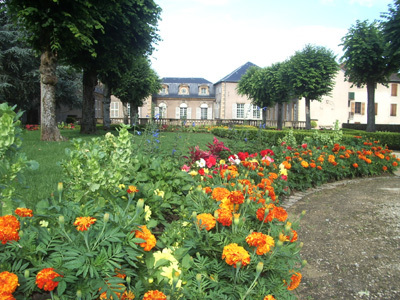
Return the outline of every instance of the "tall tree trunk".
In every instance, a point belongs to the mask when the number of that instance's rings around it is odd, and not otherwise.
[[[277,124],[277,128],[278,130],[282,130],[283,128],[283,103],[281,102],[278,103],[278,107]]]
[[[103,129],[106,130],[110,130],[111,121],[110,116],[110,111],[111,95],[111,91],[108,85],[109,84],[104,84],[103,89]]]
[[[267,118],[267,107],[263,107],[262,110],[262,123],[265,124],[266,124]]]
[[[306,121],[306,125],[305,129],[311,130],[309,129],[311,129],[311,125],[310,110],[310,101],[311,103],[310,99],[306,98],[305,99],[305,105]]]
[[[41,140],[46,141],[60,141],[65,139],[61,135],[59,130],[57,126],[56,117],[56,106],[55,89],[57,82],[56,70],[57,66],[57,57],[50,49],[46,49],[41,55],[40,71],[41,77],[40,83],[41,87]]]
[[[130,125],[133,126],[137,125],[138,123],[138,106],[133,103],[130,103],[130,117],[131,115],[130,121]]]
[[[97,72],[94,70],[84,70],[83,75],[83,95],[82,112],[81,129],[81,133],[91,134],[96,132],[95,108],[95,103],[94,90],[97,83]]]
[[[370,82],[368,83],[367,84],[367,97],[368,101],[367,108],[367,124],[366,131],[369,132],[374,132],[376,131],[375,120],[375,84],[374,82]]]
[[[127,125],[129,124],[129,119],[128,110],[127,103],[125,102],[122,103],[123,107],[123,123]]]

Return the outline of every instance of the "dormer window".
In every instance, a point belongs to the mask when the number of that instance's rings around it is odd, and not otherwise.
[[[187,85],[180,85],[179,88],[179,95],[188,95],[189,93],[189,86]]]
[[[163,84],[161,89],[160,94],[164,95],[168,95],[168,85]]]
[[[204,85],[203,85],[199,87],[199,95],[209,95],[209,90],[208,86]]]

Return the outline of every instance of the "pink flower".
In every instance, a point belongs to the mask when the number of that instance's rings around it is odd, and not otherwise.
[[[214,166],[215,164],[216,166],[216,160],[215,156],[209,156],[206,160],[206,164],[208,168],[210,168]]]
[[[181,170],[187,172],[191,171],[190,170],[190,167],[185,164],[185,165],[182,166]]]
[[[288,177],[286,176],[288,175],[281,175],[281,179],[285,180],[286,182]]]
[[[303,149],[306,149],[307,147],[307,143],[305,143],[301,145]]]

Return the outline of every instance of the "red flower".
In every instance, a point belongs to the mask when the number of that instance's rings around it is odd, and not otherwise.
[[[58,286],[59,282],[58,281],[54,281],[52,280],[58,277],[64,277],[53,270],[55,269],[53,268],[45,268],[38,273],[36,277],[36,282],[37,286],[41,289],[43,289],[46,291],[52,291]]]

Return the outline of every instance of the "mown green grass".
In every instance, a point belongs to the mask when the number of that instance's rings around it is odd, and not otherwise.
[[[65,149],[68,148],[72,149],[72,139],[79,138],[88,140],[97,137],[104,136],[105,131],[99,130],[97,134],[93,135],[80,135],[79,128],[74,130],[62,130],[61,132],[64,137],[68,138],[68,141],[56,142],[46,142],[40,140],[40,131],[24,131],[22,137],[23,141],[21,151],[26,154],[28,159],[37,161],[39,164],[39,169],[35,170],[28,170],[25,172],[26,182],[26,187],[22,191],[22,201],[28,205],[33,205],[40,200],[50,197],[52,193],[56,190],[58,182],[63,182],[63,171],[59,163],[66,158]],[[202,149],[207,150],[207,143],[212,143],[213,139],[213,135],[206,133],[176,132],[161,132],[154,137],[152,132],[139,134],[135,133],[135,141],[146,147],[158,147],[157,151],[162,155],[175,153],[175,157],[180,157],[189,153],[189,148],[198,145]],[[115,129],[112,133],[116,135],[119,133]],[[151,139],[151,145],[146,141]],[[227,139],[220,140],[227,142]],[[160,142],[155,142],[156,139]]]

